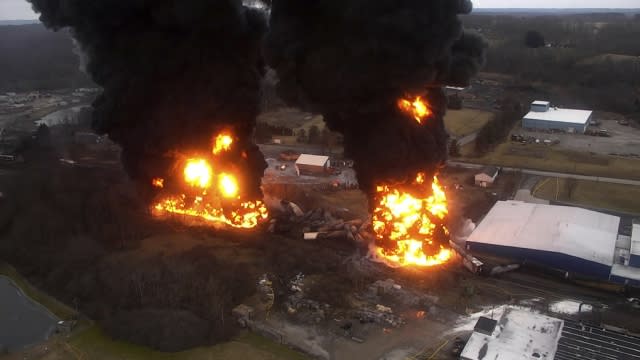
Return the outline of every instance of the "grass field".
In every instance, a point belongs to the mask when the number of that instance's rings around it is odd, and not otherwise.
[[[465,157],[458,160],[469,162],[509,167],[514,167],[575,174],[582,175],[607,177],[640,180],[640,160],[618,158],[569,150],[564,150],[538,144],[530,144],[524,145],[509,143],[502,143],[491,152],[481,157],[474,157],[470,155],[473,151],[471,144],[461,150]]]
[[[606,209],[636,214],[640,214],[640,187],[636,186],[615,184],[580,180],[570,179],[566,179],[549,178],[541,181],[534,190],[534,196],[548,200],[554,200],[573,203],[588,207]]]
[[[462,110],[448,110],[444,120],[447,131],[450,135],[458,137],[465,136],[478,131],[488,123],[494,117],[493,113],[485,111],[470,109],[464,109]]]
[[[225,359],[264,360],[278,359],[289,360],[305,360],[304,356],[285,347],[272,342],[255,334],[247,333],[232,341],[212,347],[203,347],[176,353],[162,353],[144,347],[110,339],[95,326],[73,336],[68,340],[67,344],[60,347],[63,352],[74,354],[76,358],[85,359],[108,360],[145,360],[149,359],[168,360],[180,360],[184,359],[195,360]]]

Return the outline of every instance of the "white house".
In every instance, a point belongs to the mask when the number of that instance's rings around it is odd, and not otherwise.
[[[295,166],[298,176],[303,175],[318,175],[325,174],[328,169],[330,164],[328,156],[324,156],[305,154],[301,154],[296,161]]]
[[[486,167],[481,170],[481,172],[475,175],[475,185],[486,188],[487,187],[491,187],[494,183],[499,173],[499,167]]]

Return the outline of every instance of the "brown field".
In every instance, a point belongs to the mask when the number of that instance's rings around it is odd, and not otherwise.
[[[315,126],[322,130],[325,126],[325,124],[322,116],[312,114],[293,108],[283,108],[279,110],[263,113],[257,119],[258,122],[266,123],[273,126],[278,126],[298,130],[303,129],[308,133],[310,127]]]
[[[555,148],[539,144],[530,144],[524,145],[508,143],[502,143],[491,152],[481,157],[472,157],[473,149],[473,144],[463,147],[462,152],[466,157],[460,160],[471,162],[509,167],[514,167],[591,176],[598,176],[616,178],[632,179],[636,180],[640,179],[640,160],[628,159]]]
[[[535,189],[533,195],[540,198],[573,203],[589,207],[618,211],[636,214],[640,214],[640,187],[636,186],[587,181],[570,179],[566,179],[549,178],[541,181]]]
[[[478,131],[494,118],[494,114],[490,112],[472,109],[465,109],[461,110],[448,110],[444,120],[447,131],[450,135],[459,137],[468,135]]]

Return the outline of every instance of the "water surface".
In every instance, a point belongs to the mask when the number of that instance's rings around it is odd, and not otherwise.
[[[6,276],[0,276],[0,348],[5,347],[11,352],[19,350],[29,345],[35,344],[45,340],[54,332],[58,319],[45,308],[41,305],[33,301],[29,298]]]

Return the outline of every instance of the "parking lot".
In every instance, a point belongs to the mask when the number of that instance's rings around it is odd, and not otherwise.
[[[616,120],[599,120],[600,124],[598,127],[592,126],[590,130],[605,130],[611,137],[592,136],[579,134],[549,133],[530,131],[526,131],[518,126],[513,133],[521,135],[525,137],[531,137],[540,140],[540,146],[544,146],[545,140],[551,140],[559,148],[584,152],[588,152],[597,154],[630,157],[640,157],[640,129],[629,126],[620,125]]]

